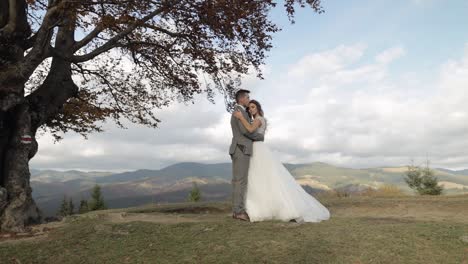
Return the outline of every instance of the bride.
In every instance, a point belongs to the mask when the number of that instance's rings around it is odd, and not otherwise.
[[[275,220],[303,222],[317,222],[329,219],[330,214],[327,208],[323,206],[320,202],[310,195],[296,182],[294,178],[272,152],[264,142],[256,141],[253,144],[253,153],[250,160],[250,164],[248,173],[247,190],[245,204],[251,222],[267,220]],[[250,116],[254,121],[251,123],[243,117],[242,113],[238,111],[234,112],[234,116],[240,120],[245,128],[250,132],[255,131],[259,133],[265,134],[267,123],[263,115],[262,107],[258,101],[251,100],[247,109]]]

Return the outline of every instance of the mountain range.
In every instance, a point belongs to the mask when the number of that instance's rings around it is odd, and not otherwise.
[[[95,184],[99,184],[106,202],[109,208],[115,208],[135,206],[147,203],[164,203],[185,201],[195,182],[202,192],[203,199],[207,201],[224,201],[230,199],[231,191],[231,163],[207,164],[186,162],[172,165],[159,170],[152,170],[144,169],[119,173],[91,171],[87,172],[75,170],[64,171],[31,169],[31,184],[33,191],[33,197],[45,216],[55,215],[64,196],[72,198],[76,208],[81,199],[89,199],[91,190]],[[386,167],[359,169],[343,168],[320,162],[304,164],[283,164],[307,192],[312,194],[334,189],[350,192],[354,192],[369,188],[377,188],[384,184],[393,184],[405,191],[411,192],[404,181],[404,173],[407,167]],[[445,194],[454,194],[468,192],[468,170],[449,170],[440,168],[434,170],[439,180],[445,187]]]

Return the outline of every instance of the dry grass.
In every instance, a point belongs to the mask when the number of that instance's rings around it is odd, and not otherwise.
[[[408,195],[397,186],[390,184],[385,184],[376,189],[370,188],[358,194],[364,196],[374,196],[381,197],[379,196],[390,197],[406,196]]]
[[[100,211],[66,219],[65,223],[50,231],[44,239],[11,243],[0,243],[0,263],[7,263],[283,263],[406,263],[410,264],[463,263],[467,256],[468,242],[468,195],[431,197],[411,196],[363,196],[318,198],[330,209],[332,216],[330,220],[319,223],[308,223],[302,224],[273,221],[250,223],[233,220],[230,216],[230,203],[172,204]]]
[[[313,196],[324,199],[331,198],[342,198],[359,196],[372,197],[389,197],[410,196],[396,185],[389,184],[385,184],[376,189],[370,187],[360,192],[355,192],[353,193],[345,191],[335,189],[327,191],[321,192]]]

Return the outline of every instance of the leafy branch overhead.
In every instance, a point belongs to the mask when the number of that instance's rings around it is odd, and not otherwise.
[[[277,4],[270,0],[236,0],[226,1],[168,0],[157,1],[151,0],[129,1],[107,0],[85,0],[81,1],[61,0],[50,1],[38,0],[19,1],[3,0],[0,13],[0,38],[3,44],[0,48],[1,61],[0,96],[13,98],[7,103],[3,101],[1,108],[6,110],[26,100],[33,111],[32,122],[36,128],[43,127],[53,133],[59,140],[61,132],[74,131],[85,136],[92,131],[102,131],[97,121],[111,119],[124,128],[122,118],[132,122],[154,127],[161,121],[154,115],[154,110],[168,105],[174,101],[191,102],[196,94],[205,94],[212,101],[217,91],[224,94],[227,104],[240,84],[240,77],[253,68],[262,79],[260,67],[272,45],[272,35],[280,29],[269,17],[269,13]],[[309,7],[319,13],[323,12],[319,0],[288,0],[281,2],[292,23],[296,7]],[[27,52],[26,56],[18,60],[7,55],[11,42],[19,43],[15,47]],[[21,12],[9,12],[10,8],[3,8],[17,2],[27,17],[21,18]],[[5,85],[12,82],[23,85]]]

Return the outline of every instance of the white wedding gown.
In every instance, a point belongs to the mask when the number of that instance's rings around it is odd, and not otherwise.
[[[264,142],[253,142],[253,153],[250,160],[248,176],[248,184],[246,196],[245,206],[251,222],[267,220],[274,220],[289,221],[294,219],[298,222],[317,222],[329,219],[330,214],[327,208],[304,190]],[[256,131],[260,133],[265,133],[266,127],[266,123],[264,117],[256,117],[261,120],[262,126]]]

